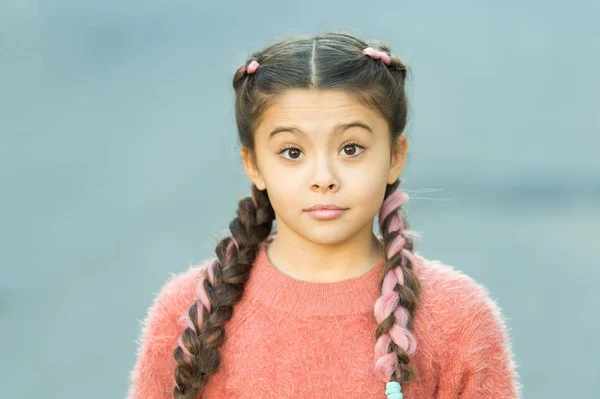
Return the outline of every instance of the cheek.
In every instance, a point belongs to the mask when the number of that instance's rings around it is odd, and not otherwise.
[[[374,167],[362,169],[354,174],[353,179],[353,186],[354,196],[357,200],[357,203],[365,204],[370,208],[377,209],[380,207],[384,197],[387,184],[387,170],[383,169],[379,166],[374,166]]]
[[[290,178],[290,172],[281,167],[282,166],[269,168],[267,165],[267,172],[263,174],[268,191],[270,200],[275,211],[290,209],[294,207],[289,205],[297,205],[301,206],[301,197],[302,188],[297,179]]]
[[[298,184],[297,179],[293,178],[295,172],[275,162],[265,163],[263,170],[264,170],[263,175],[268,188],[275,194],[279,195],[292,192],[297,189]]]

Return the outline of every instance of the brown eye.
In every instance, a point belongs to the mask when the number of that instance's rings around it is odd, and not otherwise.
[[[299,156],[299,150],[295,148],[291,148],[288,153],[292,159],[297,159],[297,156]]]
[[[285,147],[281,149],[278,153],[279,155],[283,154],[287,152],[290,154],[290,157],[283,157],[284,159],[289,160],[295,160],[299,158],[300,157],[295,155],[298,155],[303,152],[299,149],[295,147],[289,146],[290,147]]]
[[[349,142],[342,147],[341,151],[344,151],[345,155],[350,158],[356,157],[360,155],[366,148],[357,142]],[[300,158],[300,154],[302,154],[302,150],[296,147],[290,146],[286,146],[278,151],[278,154],[288,161],[296,160]],[[282,155],[287,152],[289,154],[289,158]],[[356,152],[356,147],[360,148],[361,152]]]
[[[365,147],[364,147],[357,143],[353,142],[345,144],[342,148],[346,156],[351,157],[355,157],[360,155],[360,151],[357,155],[356,149],[357,147],[364,151]]]
[[[345,151],[346,150],[350,149],[350,150],[345,152],[347,156],[348,155],[353,156],[356,151],[356,146],[351,144],[352,145],[348,145],[344,146]]]

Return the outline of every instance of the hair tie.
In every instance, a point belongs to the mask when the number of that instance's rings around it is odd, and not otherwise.
[[[368,47],[363,50],[364,54],[369,56],[375,59],[381,59],[386,65],[390,65],[391,63],[391,59],[390,55],[383,51],[374,49],[373,47]]]
[[[249,64],[246,69],[247,74],[251,74],[255,72],[259,65],[259,64],[256,60],[252,60]]]
[[[386,389],[385,393],[388,399],[401,399],[403,398],[403,394],[401,392],[401,386],[398,382],[392,381],[391,381],[386,384]]]

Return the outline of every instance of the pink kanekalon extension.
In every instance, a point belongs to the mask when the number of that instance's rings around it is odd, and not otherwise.
[[[411,331],[407,329],[409,315],[408,310],[403,307],[398,307],[399,301],[399,295],[393,288],[398,284],[405,284],[401,266],[396,266],[385,275],[382,285],[382,296],[378,298],[374,306],[374,314],[376,321],[380,324],[393,313],[395,320],[393,327],[378,338],[375,347],[375,360],[374,375],[385,382],[389,382],[399,359],[394,352],[388,353],[389,346],[392,341],[410,355],[416,351],[416,340]],[[404,248],[406,231],[400,213],[401,206],[408,201],[408,195],[402,191],[397,190],[385,199],[379,213],[379,222],[382,227],[387,216],[394,213],[388,227],[388,233],[395,231],[400,233],[389,246],[387,254],[388,260],[400,251],[402,257],[401,264],[405,265],[407,259],[414,263],[413,253]]]
[[[180,348],[181,348],[183,352],[184,360],[189,364],[193,363],[192,362],[193,356],[189,351],[185,345],[184,345],[182,340],[182,336],[180,336],[178,340],[178,344]]]
[[[206,267],[206,272],[202,272],[196,287],[196,294],[199,299],[196,304],[198,325],[201,329],[204,323],[203,312],[203,307],[207,309],[207,313],[211,311],[211,304],[208,295],[204,286],[204,281],[208,278],[213,287],[215,284],[214,267],[216,267],[217,260]],[[177,341],[183,352],[185,360],[190,363],[193,356],[184,345],[182,341],[181,335]],[[239,250],[239,245],[233,236],[230,236],[231,240],[228,246],[227,253],[228,258],[231,259],[233,245]],[[185,318],[180,319],[180,321],[185,322],[188,328],[192,329],[196,333],[198,333],[195,328],[193,323],[187,315]]]
[[[383,51],[376,49],[372,47],[368,47],[363,50],[364,54],[369,56],[375,59],[381,59],[386,65],[390,65],[391,63],[391,59],[390,55]]]

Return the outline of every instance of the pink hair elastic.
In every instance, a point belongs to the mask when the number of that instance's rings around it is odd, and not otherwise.
[[[383,51],[374,49],[373,47],[368,47],[363,50],[364,54],[369,56],[375,59],[381,59],[386,65],[390,65],[391,63],[391,59],[390,55]]]
[[[254,73],[258,67],[259,65],[259,63],[255,60],[254,60],[250,62],[246,69],[247,73],[250,74]]]
[[[387,65],[391,65],[391,59],[390,55],[383,51],[376,49],[372,47],[368,47],[363,50],[364,54],[369,56],[375,59],[380,59]],[[248,65],[246,69],[247,74],[251,74],[256,71],[260,64],[256,60],[252,60]]]

